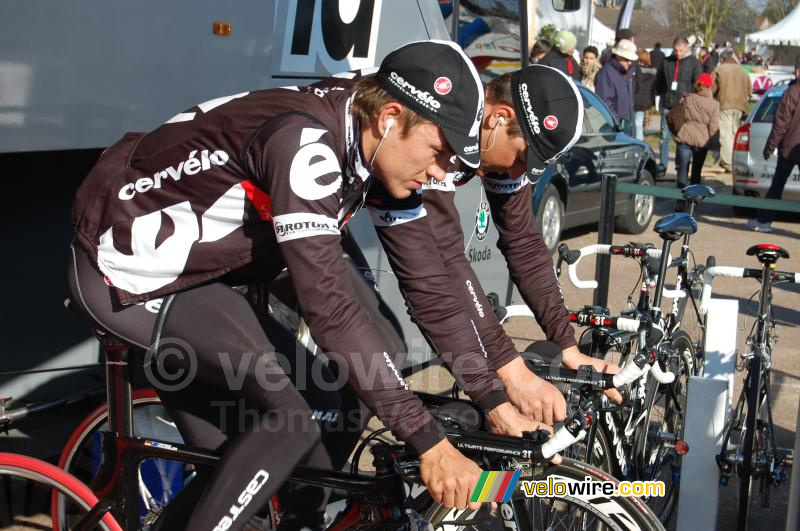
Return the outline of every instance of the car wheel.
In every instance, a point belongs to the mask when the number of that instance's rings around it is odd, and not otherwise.
[[[616,222],[616,227],[621,231],[632,234],[638,234],[644,232],[649,225],[653,213],[655,200],[653,196],[640,194],[630,196],[624,213],[617,217]],[[645,186],[654,186],[654,180],[649,170],[642,168],[638,184]]]
[[[546,246],[551,255],[554,253],[559,241],[563,226],[564,216],[564,207],[559,195],[558,191],[553,185],[549,185],[542,198],[537,217],[541,233]]]

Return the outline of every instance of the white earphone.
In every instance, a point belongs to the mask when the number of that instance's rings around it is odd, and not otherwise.
[[[505,118],[503,116],[499,116],[498,119],[498,123],[501,125],[505,123]]]
[[[389,131],[394,124],[396,119],[389,117],[386,122],[386,126],[382,139],[384,139],[388,136],[389,132]]]

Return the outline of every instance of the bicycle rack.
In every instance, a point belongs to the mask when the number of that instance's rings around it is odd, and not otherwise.
[[[738,300],[711,299],[711,308],[706,317],[706,343],[704,347],[704,368],[703,377],[689,377],[684,438],[691,450],[682,458],[677,524],[677,531],[700,529],[715,529],[720,492],[718,482],[720,471],[715,461],[721,445],[725,423],[733,398],[733,378],[735,366],[738,314]]]

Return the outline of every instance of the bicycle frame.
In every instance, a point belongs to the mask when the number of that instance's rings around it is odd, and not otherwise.
[[[138,529],[141,524],[138,503],[138,467],[143,459],[162,459],[209,467],[215,466],[221,460],[218,453],[175,443],[134,437],[131,422],[131,384],[128,361],[129,352],[126,344],[109,336],[99,336],[107,357],[106,370],[108,393],[108,431],[101,433],[101,464],[90,486],[101,501],[73,528],[79,530],[93,529],[106,513],[110,512],[125,529]],[[305,466],[297,466],[287,481],[329,488],[347,492],[351,501],[349,508],[330,529],[343,531],[362,519],[361,508],[364,503],[386,508],[379,516],[385,523],[403,523],[403,504],[407,497],[403,487],[408,482],[421,483],[418,470],[418,458],[409,453],[409,465],[399,474],[397,455],[383,454],[379,451],[373,451],[377,473],[375,477]],[[483,432],[469,432],[451,428],[445,428],[446,435],[454,447],[464,452],[476,452],[492,459],[507,459],[536,460],[542,442],[533,436],[511,437]],[[425,404],[433,406],[462,401],[417,392]],[[507,523],[518,516],[510,513],[502,516]]]

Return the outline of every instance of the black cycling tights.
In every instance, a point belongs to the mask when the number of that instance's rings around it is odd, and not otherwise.
[[[145,370],[188,445],[220,451],[223,459],[213,470],[200,472],[167,507],[157,523],[158,529],[239,529],[263,507],[270,496],[280,487],[298,463],[324,468],[332,467],[326,446],[337,469],[344,464],[369,417],[349,389],[324,384],[321,391],[319,381],[333,383],[336,379],[331,371],[303,348],[285,328],[227,284],[214,283],[187,290],[164,300],[159,350]],[[102,328],[143,349],[149,349],[159,310],[158,301],[126,307],[120,306],[84,251],[75,247],[68,277],[69,294],[78,311]],[[304,513],[290,520],[299,525],[320,526],[326,497],[320,489],[303,489]],[[372,305],[375,294],[353,271],[355,289]],[[312,409],[332,420],[321,429],[312,418]],[[326,445],[319,444],[322,435]]]

